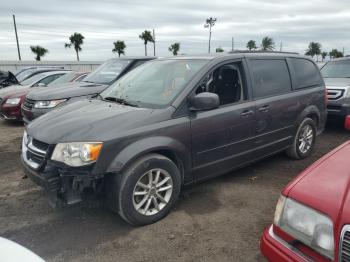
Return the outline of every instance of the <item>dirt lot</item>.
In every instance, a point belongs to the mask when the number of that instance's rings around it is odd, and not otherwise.
[[[105,209],[98,201],[83,203],[66,209],[52,210],[47,203],[43,192],[28,179],[24,179],[19,160],[19,151],[23,127],[18,124],[11,124],[0,122],[0,235],[13,240],[27,247],[48,261],[263,261],[259,251],[259,239],[264,228],[271,223],[275,205],[281,189],[294,177],[312,162],[349,138],[349,133],[339,128],[328,127],[326,132],[318,139],[317,145],[312,156],[304,161],[292,161],[283,154],[278,155],[251,166],[213,180],[185,189],[175,209],[163,220],[155,224],[140,228],[134,228],[125,223],[116,215]]]

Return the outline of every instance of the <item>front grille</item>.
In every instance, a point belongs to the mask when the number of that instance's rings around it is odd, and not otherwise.
[[[345,89],[327,89],[327,96],[328,100],[337,100],[343,97],[345,92]]]
[[[49,145],[43,142],[37,140],[31,137],[25,133],[23,138],[22,147],[22,155],[25,162],[32,168],[37,170],[44,166],[49,150]]]
[[[33,107],[35,103],[35,100],[28,99],[27,96],[24,101],[23,106],[24,107],[27,109],[31,110]]]
[[[344,226],[344,227],[341,234],[340,245],[339,257],[339,261],[344,262],[350,262],[350,226],[348,225],[349,226]]]

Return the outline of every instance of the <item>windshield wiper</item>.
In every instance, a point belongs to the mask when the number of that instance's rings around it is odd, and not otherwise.
[[[110,97],[104,97],[103,100],[116,102],[117,103],[124,105],[126,105],[134,107],[139,107],[138,105],[127,100],[122,98]]]

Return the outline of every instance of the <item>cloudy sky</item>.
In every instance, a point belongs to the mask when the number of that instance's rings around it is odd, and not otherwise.
[[[326,51],[332,48],[341,49],[345,46],[345,52],[350,55],[350,0],[195,0],[51,0],[22,0],[8,1],[2,0],[0,7],[0,60],[17,60],[17,52],[12,18],[12,14],[16,15],[22,60],[33,60],[34,56],[29,49],[30,45],[40,45],[50,50],[43,60],[75,60],[74,50],[64,48],[64,43],[68,41],[69,35],[75,32],[80,32],[85,36],[85,40],[80,58],[85,61],[99,61],[116,56],[111,51],[115,40],[124,40],[127,46],[126,55],[144,55],[144,49],[143,43],[137,36],[145,29],[155,29],[157,42],[156,46],[157,56],[169,56],[168,46],[175,41],[181,43],[181,53],[191,54],[207,52],[208,44],[208,30],[203,27],[206,17],[217,17],[217,22],[213,29],[212,44],[213,49],[220,46],[226,50],[231,50],[231,38],[234,37],[235,49],[244,49],[248,40],[253,39],[260,45],[261,39],[267,35],[273,38],[278,50],[282,41],[284,51],[292,51],[303,52],[310,41],[317,41],[322,44],[322,48]],[[153,52],[153,46],[148,46],[149,53]]]

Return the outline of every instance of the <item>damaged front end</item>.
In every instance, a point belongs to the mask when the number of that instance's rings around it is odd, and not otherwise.
[[[39,141],[31,137],[25,132],[23,138],[21,160],[26,175],[37,184],[45,189],[49,202],[52,207],[60,207],[66,205],[71,205],[79,202],[88,196],[94,195],[101,192],[103,184],[102,176],[91,175],[93,164],[90,164],[79,167],[72,167],[62,163],[52,160],[51,160],[55,147]]]

